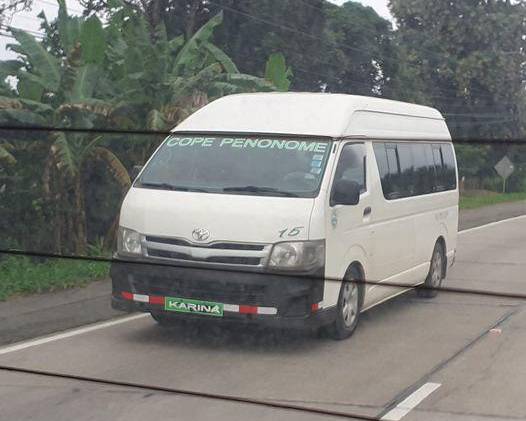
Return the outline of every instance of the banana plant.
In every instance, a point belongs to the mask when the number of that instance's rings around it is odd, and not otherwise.
[[[57,21],[58,35],[63,57],[56,57],[31,35],[21,30],[11,30],[17,43],[9,47],[19,55],[17,60],[0,63],[0,71],[17,79],[18,96],[14,98],[0,97],[0,123],[17,124],[23,126],[41,126],[91,128],[104,120],[102,110],[108,109],[111,105],[102,98],[97,98],[98,85],[104,77],[102,68],[105,57],[106,36],[101,23],[97,17],[84,18],[68,16],[64,0],[59,0],[59,13]],[[80,254],[85,251],[87,243],[86,227],[84,174],[90,161],[102,161],[124,192],[130,186],[130,179],[124,166],[111,150],[103,146],[101,137],[90,134],[67,133],[58,131],[51,133],[40,145],[48,149],[43,167],[42,187],[45,197],[56,207],[55,230],[56,236],[55,247],[57,251],[73,251]],[[0,157],[13,161],[13,157],[6,145],[0,147]],[[63,209],[72,209],[64,213]]]
[[[213,17],[188,39],[181,37],[168,39],[165,26],[150,28],[144,17],[123,6],[112,13],[104,26],[96,16],[82,17],[68,15],[65,0],[59,0],[59,10],[56,25],[49,25],[44,15],[40,14],[47,37],[43,43],[24,31],[13,29],[12,34],[16,42],[8,47],[19,55],[16,60],[0,61],[0,80],[16,80],[16,90],[4,83],[0,88],[0,124],[85,128],[114,128],[164,130],[171,128],[187,116],[213,99],[231,93],[258,91],[287,90],[291,73],[281,56],[271,57],[266,70],[266,79],[241,73],[233,61],[211,41],[214,31],[223,21],[222,12]],[[81,254],[86,248],[85,173],[93,161],[102,162],[124,193],[130,184],[128,173],[114,151],[120,148],[129,162],[144,160],[157,144],[144,138],[140,147],[126,144],[124,149],[117,145],[111,150],[107,146],[108,138],[100,135],[58,132],[45,136],[44,142],[38,142],[45,150],[41,184],[44,195],[55,208],[55,251],[74,251]],[[0,144],[0,160],[13,163],[16,156],[12,143],[4,139]]]
[[[190,39],[185,40],[183,36],[168,40],[164,24],[159,25],[152,36],[145,20],[140,16],[131,13],[127,15],[116,15],[110,20],[109,31],[112,35],[109,39],[109,55],[111,59],[111,78],[115,83],[116,99],[119,106],[143,110],[145,128],[158,130],[171,128],[188,115],[212,99],[231,93],[254,91],[271,91],[277,88],[267,79],[241,73],[228,55],[212,43],[212,36],[215,29],[222,23],[223,15],[219,13],[202,26]]]
[[[265,70],[265,79],[272,83],[278,91],[288,91],[292,81],[291,79],[293,75],[292,69],[286,65],[286,61],[284,55],[281,53],[273,53],[268,59]]]

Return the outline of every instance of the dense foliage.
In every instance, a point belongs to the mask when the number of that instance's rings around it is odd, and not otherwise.
[[[526,1],[462,0],[451,2],[428,0],[390,0],[390,6],[397,28],[370,9],[352,0],[339,7],[325,0],[83,0],[84,16],[69,16],[64,0],[59,0],[59,17],[51,23],[41,14],[43,40],[23,31],[10,29],[14,40],[10,48],[17,53],[18,59],[0,62],[0,125],[41,125],[58,127],[167,130],[214,98],[237,92],[279,90],[342,92],[411,101],[436,107],[444,113],[455,138],[479,139],[523,138],[526,127],[524,85]],[[143,162],[163,138],[156,136],[2,130],[0,140],[0,213],[1,245],[81,253],[94,243],[109,249],[115,233],[117,208],[130,182],[129,169]],[[461,173],[477,188],[498,189],[499,182],[492,167],[505,153],[517,162],[526,162],[524,150],[494,146],[465,146],[457,148]],[[526,190],[526,169],[519,166],[508,185],[511,191]],[[26,0],[12,3],[23,6],[31,3]]]
[[[222,12],[215,15],[187,39],[183,35],[169,39],[163,23],[153,30],[141,14],[128,7],[121,7],[109,16],[107,24],[103,25],[97,16],[83,17],[68,16],[65,1],[61,0],[57,21],[50,26],[43,16],[43,26],[48,37],[42,43],[26,32],[13,29],[12,33],[17,43],[9,46],[20,57],[16,60],[0,62],[0,71],[3,77],[10,76],[17,79],[16,91],[7,85],[0,99],[0,123],[8,125],[33,125],[82,128],[109,128],[167,130],[211,99],[230,93],[285,89],[289,87],[291,73],[282,54],[271,55],[264,69],[268,79],[241,73],[231,59],[211,41],[213,31],[222,21]],[[58,131],[51,134],[8,131],[3,136],[0,145],[0,158],[5,166],[0,174],[6,180],[3,184],[2,221],[4,232],[18,231],[14,238],[16,245],[32,248],[44,248],[59,252],[84,253],[89,242],[95,242],[99,236],[106,238],[108,247],[114,237],[117,220],[116,210],[122,195],[131,184],[127,169],[144,160],[160,142],[160,137],[112,136],[96,133],[70,133]],[[16,219],[16,228],[10,223]]]

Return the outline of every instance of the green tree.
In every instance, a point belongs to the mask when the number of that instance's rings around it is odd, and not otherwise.
[[[293,75],[292,69],[286,65],[285,56],[281,53],[273,53],[269,58],[266,65],[265,70],[265,79],[271,83],[275,86],[277,90],[282,91],[288,91],[291,84],[291,79]]]
[[[169,39],[162,22],[153,32],[141,13],[127,7],[118,7],[109,16],[108,24],[104,27],[96,16],[86,17],[69,16],[64,1],[60,0],[58,19],[50,24],[41,14],[46,37],[41,43],[25,31],[11,30],[16,42],[9,47],[19,55],[16,61],[0,62],[0,73],[4,76],[11,76],[17,79],[16,90],[7,89],[6,95],[0,97],[0,123],[8,124],[82,128],[109,128],[167,130],[210,100],[230,93],[282,89],[286,89],[290,83],[291,72],[281,56],[272,56],[267,66],[268,79],[241,73],[231,59],[211,42],[214,29],[222,23],[222,13],[217,14],[186,40],[184,36]],[[124,164],[143,162],[160,140],[142,137],[139,147],[128,137],[120,136],[120,142],[110,142],[109,136],[81,133],[70,133],[58,130],[50,135],[41,135],[35,142],[42,158],[41,183],[45,203],[53,208],[53,248],[57,251],[84,252],[88,239],[86,209],[86,196],[90,182],[89,175],[95,165],[104,164],[104,170],[113,176],[122,194],[129,186],[130,180]],[[13,162],[16,157],[11,140],[20,140],[15,133],[0,142],[0,160]],[[109,234],[115,231],[115,219]]]
[[[267,58],[274,53],[282,53],[295,74],[290,89],[297,90],[320,90],[320,79],[324,74],[324,64],[316,58],[322,49],[323,42],[326,0],[264,0],[250,1],[228,0],[126,0],[125,4],[131,7],[135,13],[145,18],[153,39],[157,27],[164,25],[168,39],[181,36],[187,41],[208,21],[222,11],[224,17],[223,23],[218,27],[210,41],[223,50],[237,65],[240,72],[263,77]],[[118,0],[82,0],[87,13],[96,12],[108,17]]]
[[[294,72],[294,78],[289,89],[296,91],[320,91],[326,66],[319,58],[324,45],[325,9],[329,3],[324,0],[260,0],[256,1],[214,0],[213,5],[222,9],[225,17],[224,22],[215,35],[214,40],[239,66],[242,72],[262,76],[267,58],[274,53],[282,53]]]
[[[251,91],[271,91],[277,89],[269,80],[241,73],[229,56],[211,42],[213,33],[223,20],[222,12],[213,17],[187,40],[182,35],[169,40],[163,23],[159,24],[153,38],[147,23],[142,16],[129,9],[124,9],[113,15],[108,28],[109,39],[108,56],[108,78],[112,81],[110,91],[113,98],[111,114],[120,115],[121,124],[134,124],[136,128],[146,128],[156,130],[163,130],[171,128],[187,116],[210,100],[227,94]],[[124,121],[126,115],[131,116],[128,122]]]
[[[375,94],[380,95],[385,93],[391,77],[397,66],[397,61],[391,23],[377,14],[371,7],[367,7],[357,2],[349,1],[340,6],[331,5],[326,7],[325,49],[322,57],[327,61],[326,76],[327,91],[368,95]]]
[[[526,60],[526,40],[524,36],[524,22],[526,18],[526,1],[513,2],[505,0],[458,0],[451,2],[427,0],[390,0],[389,7],[398,25],[397,38],[404,52],[405,66],[411,73],[414,83],[407,79],[398,85],[400,90],[408,92],[420,91],[419,96],[446,114],[449,126],[455,138],[491,138],[518,137],[524,134],[521,109],[524,103],[523,81],[525,76],[523,64]]]
[[[0,65],[5,71],[8,66],[11,70],[11,75],[17,79],[17,95],[13,98],[0,97],[0,122],[21,125],[40,125],[60,127],[92,127],[96,125],[98,116],[90,111],[99,103],[94,97],[98,82],[104,77],[100,67],[104,61],[105,36],[101,23],[96,16],[87,19],[68,16],[65,3],[61,0],[57,25],[63,57],[57,57],[48,52],[40,42],[24,31],[11,29],[17,43],[9,47],[18,54],[19,59]],[[74,251],[78,253],[85,251],[87,241],[83,176],[88,160],[99,160],[104,162],[119,184],[124,188],[130,183],[127,172],[117,157],[107,148],[101,145],[101,137],[96,135],[58,132],[38,140],[38,147],[46,150],[42,171],[41,184],[45,199],[54,206],[54,247],[56,251]]]

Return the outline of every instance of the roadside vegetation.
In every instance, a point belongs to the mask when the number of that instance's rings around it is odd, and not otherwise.
[[[494,193],[482,195],[461,195],[460,200],[460,209],[472,209],[484,207],[493,205],[501,203],[522,201],[526,201],[526,192],[516,192],[514,193]]]
[[[0,302],[14,296],[55,291],[78,286],[84,286],[91,281],[104,279],[108,277],[109,263],[55,259],[42,262],[23,256],[10,256],[0,261]]]
[[[489,197],[462,197],[461,206],[464,209],[520,198],[526,192],[526,147],[502,145],[501,139],[524,137],[526,132],[526,96],[523,88],[526,39],[515,35],[521,33],[526,19],[526,2],[472,0],[445,2],[437,0],[392,0],[388,3],[396,25],[377,15],[373,9],[349,0],[339,7],[326,0],[79,0],[84,14],[71,16],[64,0],[58,0],[58,17],[51,22],[42,11],[39,31],[25,31],[9,26],[9,14],[23,8],[38,7],[35,0],[13,0],[0,6],[0,35],[11,38],[9,49],[16,54],[16,59],[0,61],[0,247],[85,255],[94,245],[106,254],[114,246],[120,202],[130,185],[130,173],[134,165],[142,165],[163,139],[162,135],[133,134],[133,131],[168,131],[190,114],[217,98],[237,92],[317,91],[375,96],[418,103],[438,108],[445,117],[454,139],[466,141],[491,140],[491,145],[463,144],[456,147],[460,174],[465,189],[499,191],[501,183],[493,167],[506,154],[516,165],[508,181],[507,194]],[[11,264],[20,271],[28,264],[27,280],[20,292],[12,285],[20,283],[11,275],[10,287],[0,277],[0,287],[15,293],[31,290],[29,277],[33,275],[36,285],[34,291],[47,289],[37,279],[36,272],[50,273],[62,267],[57,286],[75,284],[74,267],[79,270],[78,284],[98,277],[73,262],[39,264],[18,259],[1,260],[3,275]],[[132,132],[125,134],[1,129],[1,126],[120,129]]]

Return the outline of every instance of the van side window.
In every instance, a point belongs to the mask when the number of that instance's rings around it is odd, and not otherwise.
[[[412,164],[411,152],[406,148],[396,144],[374,144],[375,153],[379,167],[383,167],[380,174],[383,192],[385,197],[390,200],[409,196],[412,189],[410,182],[413,167]]]
[[[387,200],[391,200],[456,189],[456,169],[453,148],[451,144],[434,144],[421,142],[405,143],[375,143],[373,145],[384,195]]]
[[[417,195],[428,194],[434,192],[435,169],[431,145],[429,144],[413,144],[412,146],[415,169],[415,194]]]
[[[447,190],[452,190],[456,189],[456,170],[454,154],[453,150],[453,146],[449,144],[442,144],[441,147],[442,154],[444,167],[444,182]]]
[[[389,175],[389,168],[387,158],[387,154],[386,149],[384,144],[380,143],[373,143],[373,147],[379,172],[380,178],[382,180]],[[385,187],[384,190],[385,193]]]
[[[399,160],[400,171],[399,176],[399,183],[400,187],[401,197],[415,196],[414,168],[413,157],[412,151],[411,144],[407,143],[401,143],[397,145],[397,149]]]
[[[398,161],[396,155],[396,149],[389,147],[383,143],[373,143],[373,147],[376,159],[383,191],[385,198],[388,199],[399,197],[393,182],[392,181],[392,174],[398,174]]]
[[[342,150],[336,171],[334,181],[341,179],[356,182],[360,187],[361,193],[365,192],[367,188],[366,183],[366,152],[364,144],[346,144]]]
[[[436,175],[435,191],[445,191],[446,189],[443,158],[441,149],[439,145],[433,145],[432,147],[433,157]]]

